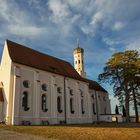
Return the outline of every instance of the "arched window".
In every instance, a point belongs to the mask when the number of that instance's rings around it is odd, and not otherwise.
[[[73,90],[71,89],[70,88],[69,92],[72,97],[73,95]]]
[[[47,91],[47,85],[46,84],[42,84],[41,88],[42,88],[43,91]]]
[[[57,90],[58,93],[62,93],[62,91],[61,87],[58,87]]]
[[[106,106],[104,109],[104,114],[106,114]]]
[[[25,88],[29,88],[30,86],[30,82],[28,80],[24,80],[23,83],[23,85]]]
[[[81,97],[84,97],[83,93],[80,89],[80,93]]]
[[[70,110],[71,114],[74,114],[74,106],[73,102],[74,102],[73,98],[70,98]]]
[[[81,111],[83,115],[85,113],[84,108],[84,101],[83,97],[84,99],[84,95],[82,91],[83,90],[78,90],[80,91],[81,101]]]
[[[22,102],[22,106],[24,110],[24,111],[28,111],[29,110],[28,103],[28,92],[26,91],[23,92]]]
[[[93,114],[96,114],[95,109],[95,104],[94,103],[92,104],[93,108]]]
[[[78,60],[79,65],[80,64],[80,60]]]
[[[95,96],[94,98],[94,94],[91,95],[93,96],[91,96],[94,101]]]
[[[84,101],[82,97],[81,102],[81,109],[83,115],[85,113],[84,108]]]
[[[62,113],[62,98],[63,97],[59,96],[57,98],[57,109],[59,113]]]
[[[43,112],[47,112],[48,111],[47,106],[47,98],[45,94],[42,94],[42,110]]]

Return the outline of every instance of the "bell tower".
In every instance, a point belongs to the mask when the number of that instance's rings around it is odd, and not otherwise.
[[[79,74],[84,78],[86,78],[86,73],[84,71],[84,59],[83,61],[84,53],[84,49],[82,48],[80,48],[79,42],[77,39],[77,46],[74,50],[73,52],[74,62],[74,67]]]

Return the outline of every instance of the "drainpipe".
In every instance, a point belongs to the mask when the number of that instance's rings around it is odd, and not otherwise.
[[[98,107],[97,94],[95,89],[95,93],[96,103],[96,107],[97,119],[97,124],[99,121],[99,116],[98,111]]]
[[[64,77],[64,108],[65,112],[64,110],[65,115],[64,113],[65,117],[65,124],[67,124],[67,118],[66,105],[66,77]]]

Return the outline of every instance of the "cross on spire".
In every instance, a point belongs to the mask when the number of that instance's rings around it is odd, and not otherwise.
[[[80,48],[79,41],[78,37],[77,40],[77,47]]]

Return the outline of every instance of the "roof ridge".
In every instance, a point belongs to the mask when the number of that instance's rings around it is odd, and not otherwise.
[[[89,82],[89,86],[91,89],[95,89],[101,91],[99,90],[106,92],[107,92],[98,82],[93,80],[87,79],[85,79]]]
[[[35,52],[38,53],[43,54],[41,55],[46,55],[55,59],[62,61],[66,63],[71,63],[69,62],[64,60],[53,56],[51,55],[49,55],[45,53],[35,49],[28,47],[25,45],[20,44],[16,42],[6,39],[7,44],[9,42],[11,42],[18,45],[19,46],[23,47],[30,50]]]

